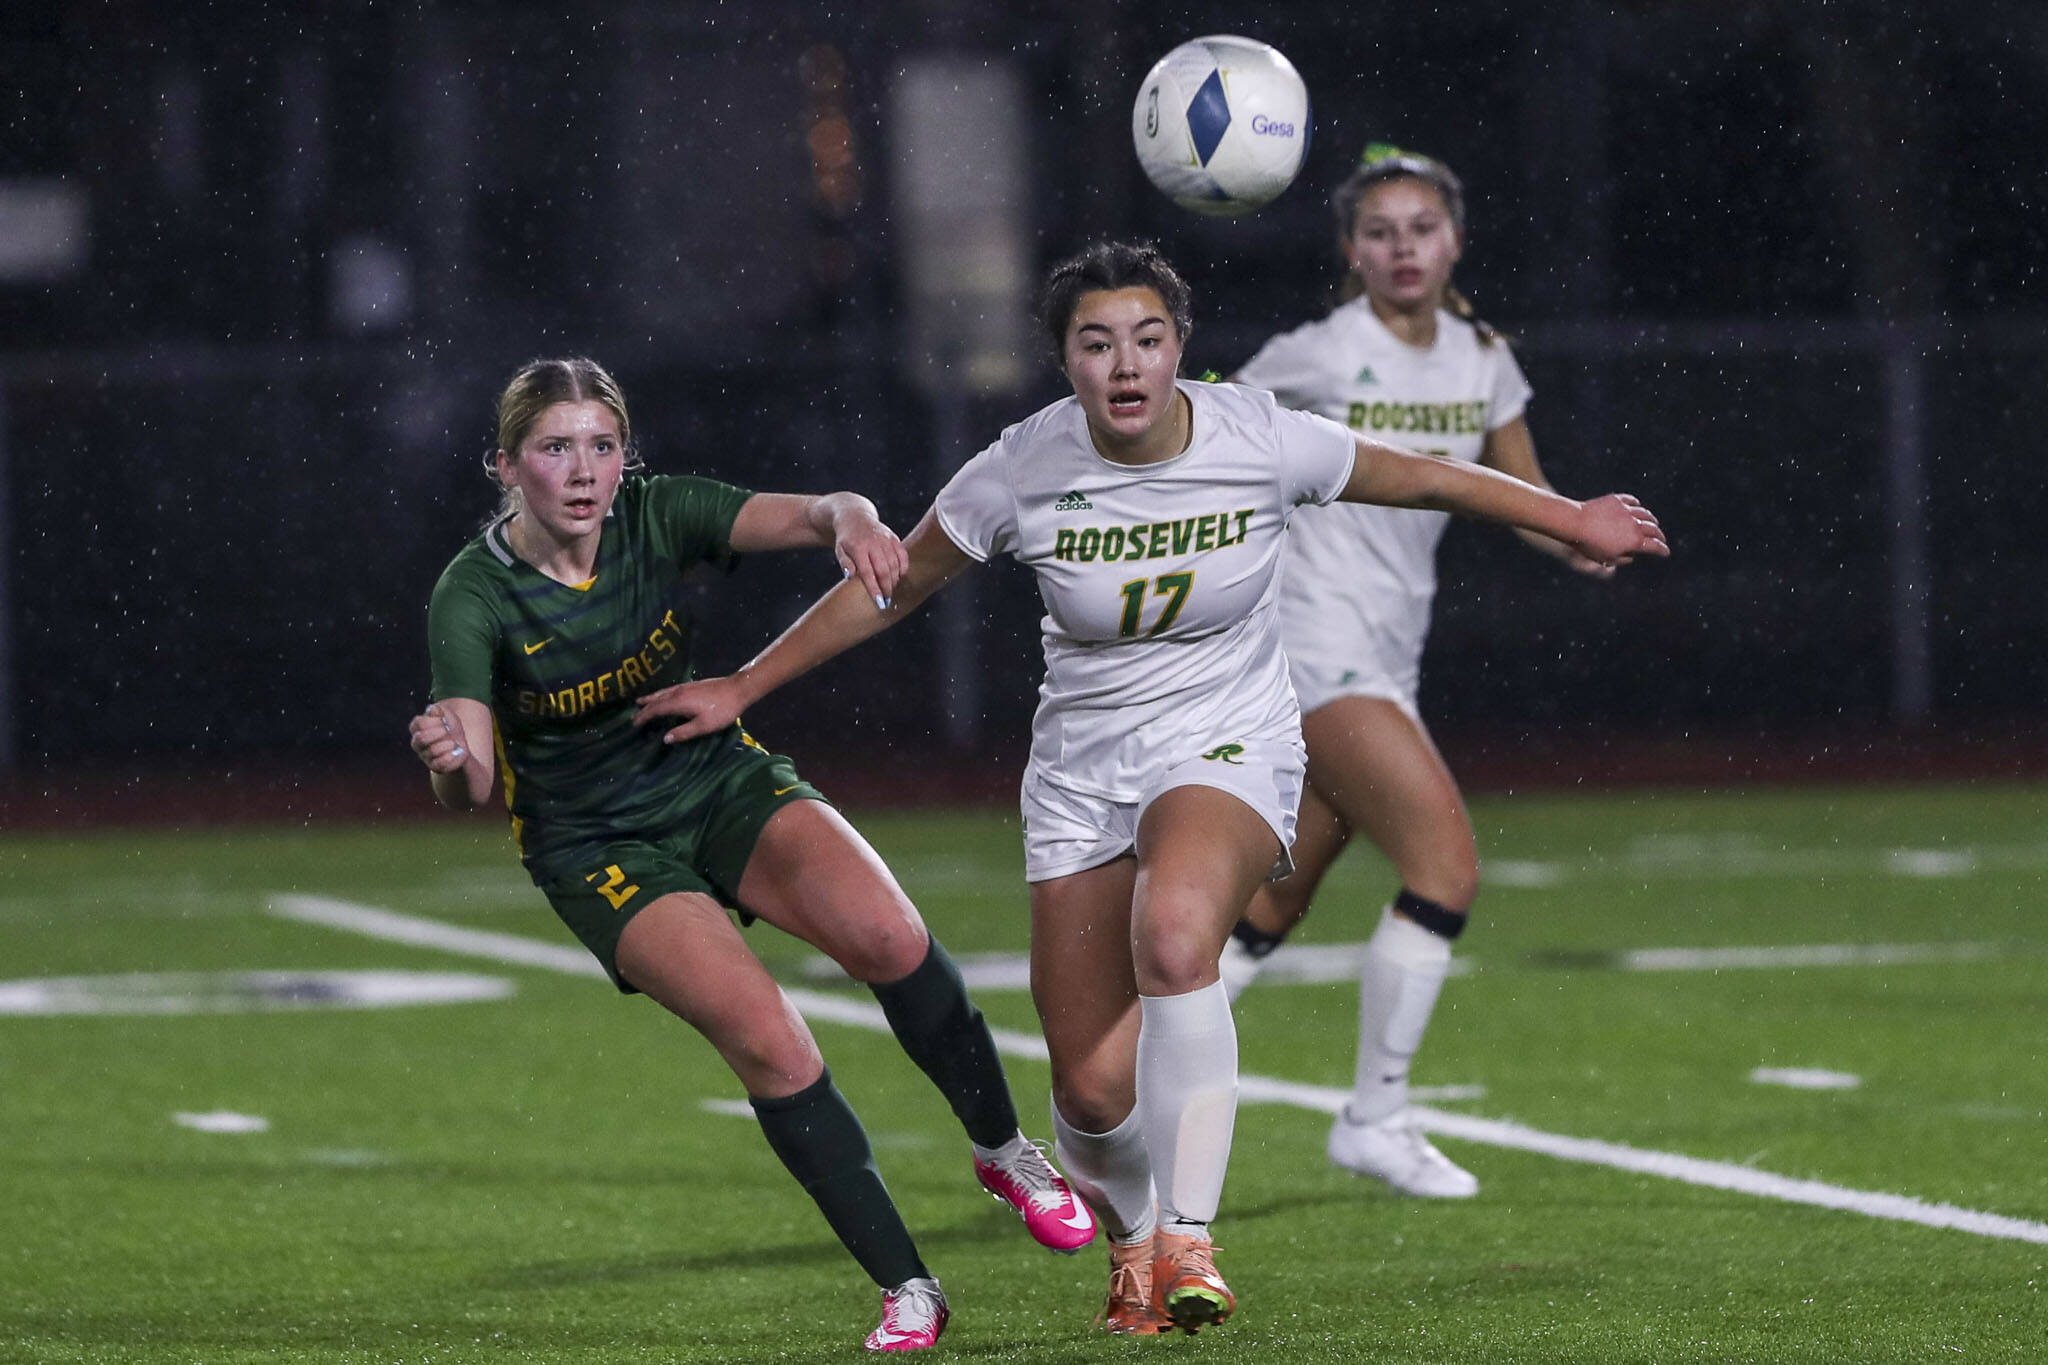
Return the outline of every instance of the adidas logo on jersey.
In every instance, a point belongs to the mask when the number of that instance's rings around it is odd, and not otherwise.
[[[1353,382],[1363,385],[1377,384],[1377,378],[1372,368],[1369,365],[1361,368]]]
[[[1093,504],[1079,491],[1070,491],[1056,500],[1053,506],[1054,512],[1068,512],[1086,510],[1093,510]]]

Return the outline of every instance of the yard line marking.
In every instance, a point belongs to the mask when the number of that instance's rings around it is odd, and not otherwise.
[[[1357,980],[1362,968],[1366,946],[1363,942],[1328,944],[1284,944],[1263,959],[1259,979],[1261,983],[1315,984]],[[1027,954],[1011,952],[962,953],[954,959],[966,985],[973,990],[1023,990],[1029,988],[1029,962]],[[832,959],[820,955],[805,961],[799,969],[804,977],[813,981],[843,984],[850,979]],[[1473,970],[1470,958],[1453,957],[1448,964],[1447,975],[1458,976]]]
[[[1477,1118],[1418,1107],[1422,1127],[1451,1137],[1534,1152],[1566,1160],[1609,1167],[1727,1191],[1979,1235],[2048,1245],[2048,1224],[1887,1193],[1854,1190],[1814,1180],[1796,1179],[1729,1163],[1704,1160],[1613,1143],[1547,1133],[1512,1122]]]
[[[1759,1171],[1749,1167],[1545,1132],[1509,1121],[1476,1118],[1418,1105],[1413,1109],[1421,1128],[1457,1139],[1524,1151],[1717,1189],[1984,1236],[2048,1245],[2048,1224],[1886,1193],[1863,1191]],[[603,970],[581,950],[501,933],[465,929],[435,921],[322,897],[280,895],[269,898],[273,914],[388,940],[585,976],[604,976]],[[1240,1098],[1253,1102],[1282,1103],[1334,1114],[1350,1092],[1243,1073],[1239,1079]],[[891,1031],[880,1006],[785,986],[785,994],[807,1016],[883,1033]],[[1047,1054],[1043,1039],[1009,1030],[994,1030],[997,1046],[1002,1052],[1044,1060]]]
[[[1776,1085],[1797,1089],[1815,1090],[1852,1089],[1861,1086],[1860,1077],[1855,1074],[1820,1068],[1760,1068],[1751,1071],[1749,1078],[1753,1083]]]
[[[384,940],[579,975],[607,978],[604,969],[586,950],[495,931],[475,930],[353,903],[315,896],[273,895],[268,902],[271,912],[283,918],[349,931]]]
[[[181,1126],[208,1133],[227,1134],[258,1133],[268,1131],[271,1125],[267,1117],[228,1111],[191,1112],[179,1111],[172,1114],[172,1121]]]
[[[2030,945],[1988,942],[1921,944],[1827,944],[1577,951],[1561,950],[1538,954],[1533,961],[1541,967],[1581,970],[1664,971],[1718,971],[1728,969],[1789,969],[1806,967],[1943,964],[1998,960],[2030,949]],[[1261,984],[1318,984],[1357,979],[1367,946],[1362,942],[1306,945],[1284,944],[1266,958],[1258,979]],[[975,990],[1023,990],[1029,986],[1029,957],[1018,952],[960,954],[955,960],[968,987]],[[804,961],[799,970],[808,980],[843,984],[850,979],[831,959],[819,955]],[[1461,954],[1450,959],[1449,975],[1463,975],[1477,969],[1478,958]]]
[[[1872,876],[1923,879],[1949,879],[1985,873],[2040,870],[2048,865],[2048,845],[1963,846],[1950,848],[1890,847],[1857,849],[1770,847],[1753,835],[1732,834],[1720,836],[1659,836],[1638,840],[1622,852],[1588,854],[1583,861],[1490,858],[1482,860],[1482,880],[1499,887],[1544,889],[1583,879],[1634,879],[1646,876],[1706,880],[1778,877]]]
[[[1421,1127],[1450,1137],[1674,1180],[1678,1182],[1887,1219],[2048,1245],[2048,1224],[1886,1193],[1863,1191],[1759,1171],[1751,1167],[1545,1132],[1515,1122],[1466,1116],[1418,1105],[1412,1108]],[[1284,1103],[1335,1114],[1350,1096],[1348,1090],[1280,1081],[1246,1074],[1240,1077],[1240,1098],[1252,1102]]]
[[[1539,889],[1555,886],[1566,879],[1567,871],[1558,863],[1523,859],[1488,859],[1483,862],[1483,874],[1487,882],[1492,885]]]
[[[1787,968],[1829,966],[1908,965],[1985,961],[2005,957],[2014,951],[2014,945],[1984,942],[1963,942],[1944,944],[1828,944],[1736,947],[1705,949],[1672,948],[1627,950],[1617,953],[1597,955],[1594,961],[1628,971],[1717,970],[1740,968]]]
[[[377,1008],[469,1002],[502,998],[513,993],[515,983],[504,977],[449,972],[272,970],[229,972],[127,973],[96,976],[37,978],[0,982],[0,1015],[164,1015]]]
[[[326,897],[280,894],[269,897],[270,911],[281,917],[399,943],[599,979],[608,979],[604,969],[583,947],[549,943],[499,931],[477,930]],[[878,1006],[838,995],[785,987],[784,992],[807,1017],[869,1029],[888,1027]],[[997,1029],[991,1030],[1000,1049],[1044,1061],[1049,1055],[1042,1037]]]

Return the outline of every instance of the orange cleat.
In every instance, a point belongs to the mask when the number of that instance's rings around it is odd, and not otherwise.
[[[1235,1310],[1235,1298],[1213,1264],[1214,1243],[1205,1236],[1171,1233],[1162,1229],[1155,1234],[1152,1274],[1160,1308],[1171,1326],[1191,1335],[1205,1326],[1222,1324]]]
[[[1131,1335],[1157,1335],[1169,1331],[1173,1324],[1159,1308],[1154,1296],[1154,1240],[1149,1239],[1127,1245],[1110,1242],[1110,1277],[1107,1301],[1097,1320],[1110,1334]]]

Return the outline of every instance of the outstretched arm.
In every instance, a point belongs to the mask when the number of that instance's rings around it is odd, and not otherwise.
[[[702,679],[652,692],[638,699],[637,724],[681,719],[664,734],[668,743],[680,742],[730,726],[755,700],[906,617],[973,561],[942,531],[933,512],[928,511],[902,547],[908,562],[893,584],[893,601],[881,608],[865,585],[849,580],[834,587],[759,655],[727,677]]]
[[[493,721],[487,704],[469,698],[450,698],[432,703],[410,721],[409,738],[413,751],[427,769],[435,796],[442,805],[457,810],[474,810],[487,802],[494,782]]]
[[[885,607],[906,567],[905,549],[895,534],[881,521],[872,501],[858,494],[843,491],[825,495],[755,493],[740,508],[728,538],[733,549],[742,553],[793,548],[831,546],[847,576],[857,578],[877,607]]]
[[[1440,456],[1422,455],[1359,436],[1351,479],[1339,495],[1340,500],[1440,510],[1507,524],[1559,540],[1598,565],[1621,565],[1642,554],[1665,556],[1670,552],[1657,518],[1628,494],[1615,494],[1580,502],[1497,471]]]
[[[1544,490],[1555,491],[1542,469],[1525,419],[1519,416],[1487,433],[1479,462]],[[1542,534],[1517,527],[1515,533],[1534,549],[1560,560],[1578,572],[1601,578],[1611,578],[1617,566],[1594,561],[1563,542]]]

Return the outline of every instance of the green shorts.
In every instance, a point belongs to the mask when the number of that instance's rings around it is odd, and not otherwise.
[[[620,977],[616,961],[617,944],[626,925],[641,908],[668,893],[699,892],[738,912],[743,926],[754,919],[738,902],[738,888],[762,828],[775,812],[792,801],[826,798],[798,776],[790,758],[770,753],[745,735],[745,746],[723,765],[714,785],[698,800],[678,811],[666,827],[528,860],[527,867],[560,919],[597,958],[620,991],[633,994],[636,989]]]

